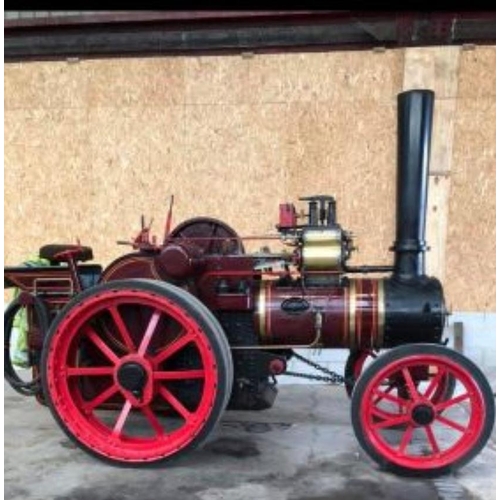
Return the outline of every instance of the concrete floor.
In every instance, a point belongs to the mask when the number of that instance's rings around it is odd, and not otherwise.
[[[341,499],[430,500],[495,499],[495,445],[493,440],[474,461],[456,475],[434,480],[407,479],[380,472],[359,448],[352,431],[349,414],[349,402],[341,387],[302,386],[282,386],[273,409],[260,413],[228,412],[219,427],[203,450],[197,451],[175,463],[147,469],[122,469],[105,464],[76,449],[57,426],[47,409],[36,404],[34,400],[19,396],[6,386],[5,392],[5,499],[10,500],[192,500],[320,500]]]

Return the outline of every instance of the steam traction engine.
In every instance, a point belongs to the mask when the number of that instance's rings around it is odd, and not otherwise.
[[[363,449],[380,465],[399,473],[438,474],[461,467],[483,449],[491,433],[494,420],[494,398],[484,375],[469,359],[443,346],[442,335],[447,312],[441,282],[425,274],[425,218],[430,140],[434,93],[417,90],[398,95],[398,151],[397,228],[394,265],[351,267],[347,263],[353,247],[351,236],[337,223],[335,199],[328,196],[307,197],[308,219],[301,225],[293,204],[281,204],[277,236],[291,251],[274,254],[265,248],[259,253],[245,253],[243,239],[221,221],[204,217],[189,219],[170,232],[170,209],[164,241],[158,245],[145,226],[132,244],[134,249],[106,267],[81,263],[92,259],[92,249],[76,245],[49,245],[41,248],[40,256],[50,261],[50,267],[6,267],[5,285],[22,290],[5,313],[5,377],[15,389],[48,405],[57,422],[73,441],[92,454],[115,463],[149,463],[176,456],[202,444],[226,409],[262,410],[271,407],[277,393],[275,378],[286,372],[291,357],[297,347],[348,348],[350,352],[343,377],[315,364],[325,381],[344,384],[351,400],[353,430]],[[23,309],[28,313],[28,340],[32,378],[24,381],[11,363],[9,346],[15,317]]]

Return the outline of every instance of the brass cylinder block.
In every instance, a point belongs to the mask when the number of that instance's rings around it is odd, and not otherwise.
[[[342,235],[341,228],[333,228],[317,229],[317,228],[305,230],[303,234],[302,263],[304,271],[330,271],[341,270],[342,264]]]

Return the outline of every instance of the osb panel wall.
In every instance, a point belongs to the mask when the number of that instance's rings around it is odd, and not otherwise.
[[[221,218],[243,235],[273,232],[279,202],[311,194],[336,194],[340,223],[357,234],[359,250],[352,263],[391,263],[392,255],[387,251],[394,238],[395,155],[396,133],[396,95],[403,87],[405,50],[381,52],[340,52],[309,54],[134,59],[6,64],[5,70],[5,262],[18,263],[44,243],[52,241],[73,241],[77,237],[93,247],[97,261],[106,264],[126,250],[115,245],[115,240],[130,237],[138,227],[140,212],[154,217],[154,232],[161,234],[169,194],[175,193],[175,224],[196,214]],[[464,58],[477,57],[489,71],[489,52],[484,48],[462,55],[460,89],[466,89],[470,62]],[[483,297],[480,304],[463,295],[452,302],[455,308],[493,309],[493,301]],[[449,228],[473,241],[471,225],[454,216]],[[446,286],[450,291],[459,281],[451,261]],[[485,146],[464,138],[471,151]],[[468,171],[477,167],[463,160],[460,168]],[[462,261],[469,263],[472,255],[466,251]],[[494,181],[486,185],[489,194]]]
[[[495,85],[495,47],[489,47],[478,50],[462,52],[459,71],[457,107],[453,145],[453,163],[450,190],[446,277],[448,300],[454,310],[487,311],[495,311],[495,292],[496,288],[495,271],[496,228],[495,221],[495,178],[496,170],[495,145],[495,106],[496,102]]]

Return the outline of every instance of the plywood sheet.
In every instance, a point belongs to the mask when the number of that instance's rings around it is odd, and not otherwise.
[[[6,262],[12,265],[20,262],[37,250],[44,243],[64,240],[74,242],[76,237],[89,238],[93,231],[86,213],[86,200],[90,195],[88,179],[92,166],[86,153],[86,146],[88,142],[85,110],[39,110],[6,111],[6,123],[17,122],[24,133],[6,133],[4,162],[5,166],[5,256]]]
[[[396,158],[396,94],[409,83],[409,65],[416,68],[411,85],[435,86],[437,94],[435,130],[441,134],[432,153],[432,169],[452,173],[448,183],[431,186],[431,199],[437,203],[438,223],[446,211],[444,194],[449,191],[450,219],[446,249],[446,287],[456,310],[492,310],[492,270],[494,242],[493,212],[494,106],[491,76],[494,72],[494,47],[464,53],[455,47],[402,50],[235,56],[137,58],[87,61],[9,64],[5,65],[5,261],[10,264],[20,262],[44,243],[79,239],[95,248],[96,260],[105,264],[126,250],[115,245],[115,240],[131,237],[137,231],[140,213],[154,217],[153,231],[161,235],[169,194],[176,193],[174,223],[199,214],[220,218],[243,234],[272,232],[278,216],[278,204],[307,194],[330,193],[337,195],[339,222],[356,233],[359,250],[352,263],[365,264],[393,262],[388,249],[394,239],[394,213]],[[454,81],[443,78],[459,54],[459,75]],[[475,286],[469,291],[471,272],[463,272],[473,268]],[[458,112],[453,88],[461,97]]]
[[[246,105],[206,106],[191,106],[187,108],[186,127],[190,132],[187,138],[186,177],[178,189],[189,199],[192,212],[219,218],[230,224],[241,234],[257,234],[272,230],[277,218],[277,206],[284,196],[284,158],[286,147],[286,106],[276,104],[259,107]]]
[[[74,108],[82,108],[87,105],[88,75],[84,64],[61,61],[56,62],[34,62],[5,64],[4,69],[4,106],[6,110],[17,109],[59,108],[63,109]]]
[[[163,106],[183,103],[185,97],[184,58],[153,57],[149,58],[103,59],[85,61],[81,63],[88,80],[88,98],[86,105],[90,107],[116,107],[129,106],[150,107]]]
[[[426,273],[443,281],[446,275],[446,243],[448,231],[448,203],[451,179],[449,175],[430,175],[429,180],[426,235],[426,241],[429,249],[426,255]],[[444,295],[448,294],[447,288]]]
[[[453,168],[452,163],[452,159],[454,147],[454,135],[456,107],[456,99],[436,99],[434,107],[434,118],[432,132],[431,146],[430,169],[431,174],[436,175],[445,175],[451,172]]]
[[[394,239],[394,214],[396,161],[395,104],[387,105],[372,102],[360,101],[355,103],[333,104],[328,106],[323,103],[314,105],[298,104],[290,106],[289,126],[292,130],[287,158],[287,194],[292,198],[314,194],[333,194],[337,197],[338,217],[342,225],[356,234],[359,251],[354,254],[353,263],[386,263],[393,258],[387,251]]]
[[[458,96],[461,98],[488,98],[495,97],[496,93],[496,50],[495,46],[479,46],[472,50],[462,50],[460,57],[460,68],[458,86]]]
[[[460,54],[460,47],[451,46],[449,47],[436,47],[410,48],[405,51],[405,69],[403,86],[405,90],[416,89],[430,89],[434,91],[437,99],[442,99],[455,98],[457,91],[457,71]]]
[[[446,283],[451,303],[455,310],[478,311],[493,311],[495,307],[495,248],[496,244],[495,229],[495,144],[494,140],[495,120],[495,101],[491,99],[460,99],[457,103],[457,116],[455,128],[455,140],[453,172],[450,192],[449,221],[447,244],[447,258]]]
[[[196,57],[185,59],[186,91],[186,104],[195,104],[274,103],[357,100],[390,100],[401,87],[403,50],[380,52],[339,52],[251,55],[245,55],[214,57]]]
[[[89,115],[89,152],[94,174],[89,180],[92,187],[92,198],[87,202],[82,201],[93,219],[95,254],[105,261],[109,261],[122,250],[114,245],[115,240],[130,238],[139,228],[139,215],[144,214],[147,219],[154,217],[153,231],[158,234],[162,232],[168,197],[175,190],[177,179],[184,178],[181,169],[183,164],[184,146],[184,111],[182,107],[143,108],[135,107],[118,108],[111,113],[105,108],[91,108]],[[177,205],[182,207],[182,198]]]
[[[403,51],[395,50],[394,51],[376,52],[371,51],[361,52],[352,51],[303,54],[288,54],[283,57],[283,96],[286,101],[299,102],[322,101],[358,101],[373,100],[386,103],[392,100],[396,92],[401,88]]]
[[[187,104],[240,104],[245,102],[247,93],[248,69],[248,60],[239,55],[229,56],[210,56],[185,58],[184,63],[186,79],[185,91]]]

